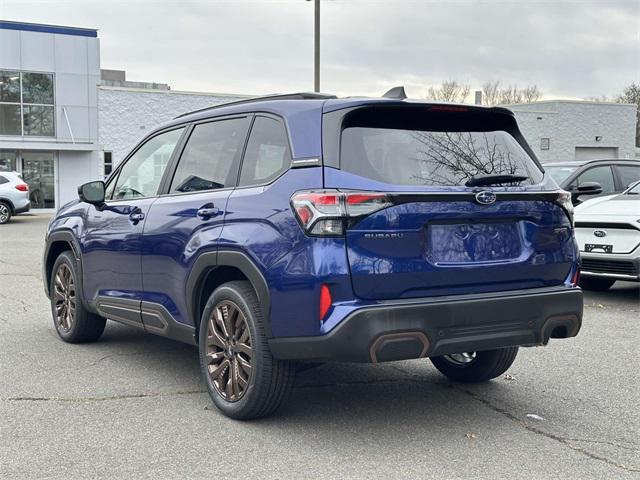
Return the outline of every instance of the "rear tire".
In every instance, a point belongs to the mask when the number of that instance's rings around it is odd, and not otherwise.
[[[4,202],[0,201],[0,224],[5,224],[9,222],[12,216],[12,209],[10,205]]]
[[[82,290],[74,256],[70,251],[65,251],[58,256],[53,266],[49,289],[52,314],[55,328],[61,339],[66,342],[73,343],[93,342],[99,339],[105,329],[106,319],[87,310],[84,306],[84,300],[82,294]]]
[[[218,287],[211,295],[202,314],[199,331],[199,353],[201,369],[208,392],[217,408],[225,415],[231,418],[247,420],[271,415],[282,403],[292,388],[295,375],[295,363],[276,360],[270,352],[266,337],[261,309],[256,295],[250,283],[246,281],[233,281]]]
[[[509,347],[507,348],[477,352],[439,356],[430,358],[434,366],[443,374],[452,380],[464,383],[476,383],[488,381],[501,375],[508,370],[515,360],[518,351],[518,347]]]
[[[616,280],[612,279],[605,278],[587,277],[581,277],[579,281],[579,285],[582,289],[586,290],[595,291],[606,291],[614,284]]]

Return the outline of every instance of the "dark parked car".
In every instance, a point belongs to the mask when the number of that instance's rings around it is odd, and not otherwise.
[[[640,179],[640,161],[636,160],[608,159],[600,160],[555,162],[543,164],[544,168],[558,184],[561,188],[571,193],[574,205],[596,196],[607,195],[624,191],[632,184]]]
[[[255,418],[276,410],[291,387],[298,361],[380,362],[429,357],[438,370],[455,381],[483,382],[501,375],[513,364],[519,346],[547,345],[549,339],[575,337],[582,324],[582,291],[577,287],[579,258],[573,231],[571,197],[544,174],[508,109],[415,102],[393,93],[384,98],[344,98],[315,94],[298,94],[255,99],[206,109],[177,118],[150,133],[105,181],[91,182],[79,187],[79,199],[61,208],[49,225],[44,256],[44,282],[57,332],[65,342],[97,341],[109,319],[198,346],[203,377],[214,404],[230,418]]]

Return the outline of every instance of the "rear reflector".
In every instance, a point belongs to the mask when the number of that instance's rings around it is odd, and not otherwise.
[[[571,282],[574,287],[578,285],[580,277],[580,268],[576,268],[576,270],[574,274]]]
[[[23,192],[27,192],[29,188],[27,184],[19,184],[15,186],[16,189]]]
[[[326,284],[321,285],[320,298],[320,308],[319,312],[320,316],[320,321],[324,320],[330,308],[332,303],[332,299],[331,294],[329,288]]]

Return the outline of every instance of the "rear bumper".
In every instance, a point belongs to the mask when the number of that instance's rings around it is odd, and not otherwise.
[[[466,295],[405,303],[390,302],[354,311],[329,333],[323,336],[274,338],[269,343],[273,356],[283,359],[366,362],[377,362],[434,356],[470,351],[479,351],[514,346],[546,344],[550,338],[566,338],[576,336],[581,326],[583,306],[582,291],[578,288],[551,288],[503,292],[494,294]]]
[[[14,210],[14,214],[19,214],[28,212],[30,209],[30,205],[31,207],[30,201],[26,201],[28,202],[24,205],[20,207],[16,206],[16,207]]]

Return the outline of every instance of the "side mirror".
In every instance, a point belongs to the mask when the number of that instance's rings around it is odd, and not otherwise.
[[[582,202],[579,197],[583,195],[597,195],[602,193],[602,189],[601,185],[597,182],[584,182],[575,187],[570,190],[571,196],[571,200],[574,206]]]
[[[580,184],[576,187],[576,192],[581,195],[596,195],[602,193],[602,189],[601,185],[597,182],[584,182]]]
[[[102,181],[93,181],[84,184],[78,187],[78,194],[81,201],[87,203],[99,206],[103,205],[105,200],[105,183]]]

